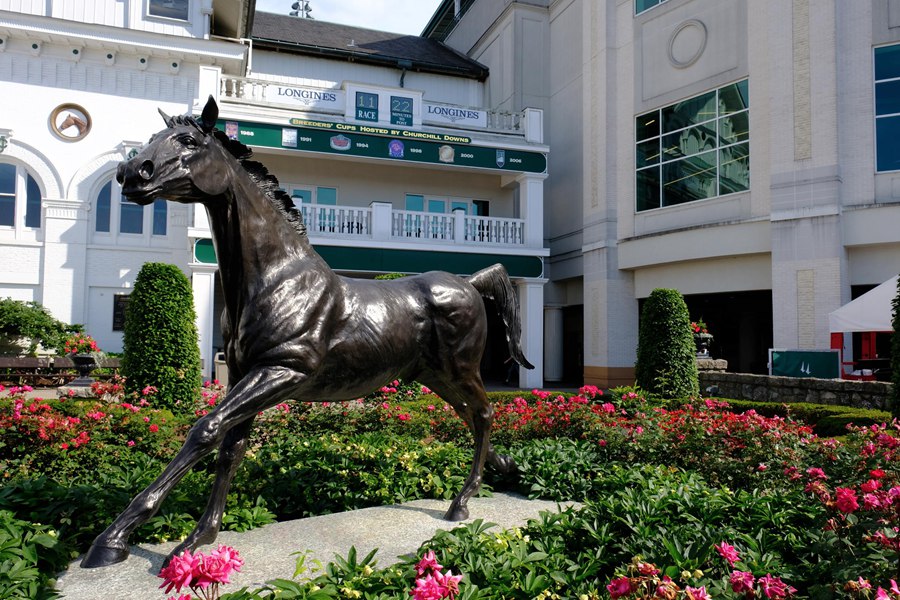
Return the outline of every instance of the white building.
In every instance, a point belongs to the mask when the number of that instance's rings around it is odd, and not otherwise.
[[[169,114],[197,113],[210,94],[219,100],[221,129],[247,143],[302,208],[313,243],[336,271],[357,276],[439,269],[465,274],[502,261],[516,282],[523,314],[523,349],[538,369],[521,373],[521,385],[542,385],[544,249],[543,214],[547,156],[541,110],[498,111],[486,100],[486,68],[435,41],[252,11],[253,3],[184,0],[43,2],[0,1],[0,296],[40,301],[62,320],[83,323],[105,350],[121,350],[121,302],[143,263],[154,260],[176,264],[192,278],[206,375],[210,375],[214,351],[222,344],[217,319],[221,304],[208,225],[204,210],[162,201],[144,208],[122,201],[113,176],[117,165],[163,126],[157,107]],[[502,372],[504,342],[490,346],[486,368]]]
[[[302,206],[314,243],[337,270],[358,275],[439,268],[465,273],[499,259],[514,273],[524,311],[526,355],[544,368],[523,374],[523,385],[553,382],[631,384],[641,301],[656,287],[673,287],[684,293],[693,318],[704,318],[715,336],[713,354],[726,358],[734,371],[765,372],[767,348],[827,349],[832,343],[827,314],[900,270],[900,8],[900,0],[853,3],[830,0],[443,0],[420,39],[255,12],[252,2],[205,0],[0,1],[0,295],[41,301],[63,320],[83,322],[108,350],[120,346],[113,309],[145,260],[162,260],[180,265],[193,279],[206,368],[218,343],[215,269],[204,215],[176,205],[143,210],[119,202],[112,176],[116,164],[160,127],[155,108],[174,114],[196,111],[210,93],[220,100],[222,127],[250,144]],[[879,341],[846,337],[846,356],[883,354]],[[77,124],[55,133],[72,114],[91,125],[82,136]]]
[[[900,20],[899,1],[845,2],[830,0],[444,0],[424,34],[443,41],[490,68],[487,104],[515,111],[527,106],[544,110],[552,166],[545,187],[545,231],[551,251],[545,291],[547,371],[577,368],[582,349],[584,382],[606,385],[633,382],[640,300],[657,287],[677,288],[685,295],[693,319],[704,318],[715,336],[714,353],[729,360],[730,371],[765,372],[767,348],[824,349],[831,345],[827,314],[900,271]],[[566,357],[563,365],[551,365],[551,356]],[[885,347],[862,348],[871,357]]]

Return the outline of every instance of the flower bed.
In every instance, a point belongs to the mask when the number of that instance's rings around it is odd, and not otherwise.
[[[897,589],[899,492],[897,423],[851,428],[841,440],[817,437],[806,424],[789,419],[729,411],[727,403],[710,399],[669,406],[650,402],[635,390],[621,390],[610,398],[586,387],[576,396],[537,391],[497,402],[493,438],[499,450],[511,454],[520,467],[517,477],[503,477],[488,469],[485,488],[501,487],[541,498],[582,501],[582,509],[547,515],[523,528],[499,533],[478,522],[435,536],[415,559],[381,570],[371,557],[348,556],[320,571],[299,568],[295,576],[260,589],[223,594],[222,598],[607,598],[799,597],[900,597]],[[457,417],[427,390],[388,385],[375,397],[343,404],[283,404],[260,415],[250,449],[228,497],[226,529],[244,530],[270,521],[423,498],[451,498],[460,487],[471,462],[470,437]],[[29,402],[21,389],[11,389],[0,402],[0,520],[32,533],[30,551],[0,552],[0,566],[15,563],[45,590],[53,572],[81,550],[172,457],[190,424],[187,419],[153,407],[153,389],[119,404],[68,399]],[[206,459],[176,487],[159,514],[138,530],[131,541],[174,539],[189,533],[208,493],[212,459]],[[427,550],[456,578],[457,592],[438,585],[437,572],[417,573],[416,563]],[[208,383],[193,409],[195,415],[211,409],[221,400],[221,387]],[[14,590],[26,580],[0,577],[0,586]],[[116,388],[97,389],[115,398]]]

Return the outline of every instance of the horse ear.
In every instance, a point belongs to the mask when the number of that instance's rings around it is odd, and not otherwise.
[[[158,108],[158,112],[162,117],[167,127],[171,127],[170,128],[174,126],[174,119],[166,114],[165,112]]]
[[[200,123],[204,132],[207,133],[211,132],[215,125],[218,118],[218,107],[212,95],[210,95],[201,115]]]

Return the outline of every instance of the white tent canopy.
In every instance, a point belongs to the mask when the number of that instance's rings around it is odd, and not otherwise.
[[[892,302],[897,294],[897,275],[854,300],[829,314],[830,332],[882,332],[893,331],[892,318]]]

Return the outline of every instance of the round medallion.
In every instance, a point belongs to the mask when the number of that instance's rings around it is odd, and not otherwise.
[[[680,69],[687,68],[696,62],[704,52],[707,41],[707,29],[703,22],[696,19],[690,19],[677,26],[670,37],[668,47],[668,57],[671,64]]]
[[[66,103],[59,106],[52,111],[49,120],[49,124],[52,131],[56,136],[64,141],[71,142],[78,141],[85,137],[90,131],[92,123],[91,117],[85,109],[78,105],[70,103]]]

